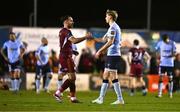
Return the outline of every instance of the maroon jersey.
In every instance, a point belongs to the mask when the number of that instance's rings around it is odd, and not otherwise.
[[[72,55],[72,43],[68,40],[70,36],[71,38],[72,34],[70,30],[66,28],[64,28],[60,30],[59,35],[60,49],[60,56],[61,54],[68,55]]]
[[[132,58],[131,62],[134,63],[142,63],[142,61],[145,51],[143,48],[138,48],[132,47],[134,48],[131,48],[129,52],[133,53],[132,54]]]

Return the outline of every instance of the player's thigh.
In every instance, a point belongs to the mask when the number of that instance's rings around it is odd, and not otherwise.
[[[143,70],[143,65],[141,64],[136,64],[135,69],[135,73],[137,78],[140,79],[141,76],[142,78]]]
[[[48,62],[43,68],[43,74],[47,75],[45,76],[51,78],[52,78],[52,73],[53,75],[52,70]]]
[[[60,71],[64,72],[71,73],[75,72],[75,64],[71,56],[60,56],[60,67],[61,65]]]
[[[35,79],[36,79],[40,80],[42,73],[42,67],[37,65],[36,66],[36,72],[35,70],[36,74]]]
[[[103,76],[102,76],[104,80],[108,80],[109,78],[109,73],[108,69],[105,68],[103,74]]]
[[[72,81],[75,81],[76,80],[76,76],[75,72],[73,73],[66,73],[68,74],[68,78]]]

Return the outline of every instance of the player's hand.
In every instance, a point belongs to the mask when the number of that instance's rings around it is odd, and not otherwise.
[[[101,53],[98,51],[97,53],[96,51],[95,58],[99,59],[97,58],[99,58]]]
[[[6,57],[4,57],[5,61],[9,62],[9,59]]]
[[[20,60],[23,59],[23,55],[20,55],[19,58]]]
[[[92,39],[93,37],[92,38],[92,33],[88,32],[87,32],[85,37],[87,38],[85,39]]]

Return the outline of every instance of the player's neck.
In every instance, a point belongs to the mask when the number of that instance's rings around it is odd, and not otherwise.
[[[69,29],[70,29],[68,26],[64,25],[64,28]]]
[[[109,26],[110,26],[116,21],[111,20],[113,21],[109,21]]]
[[[138,44],[138,46],[135,45],[134,47],[138,49],[140,48]]]

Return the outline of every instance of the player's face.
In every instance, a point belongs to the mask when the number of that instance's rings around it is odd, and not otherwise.
[[[74,24],[73,18],[71,17],[69,17],[67,21],[67,26],[70,28],[72,28]]]
[[[111,17],[111,16],[107,14],[106,15],[105,19],[107,24],[108,22],[109,24]]]
[[[16,37],[15,34],[11,34],[10,33],[9,38],[11,41],[15,41]]]
[[[47,45],[48,44],[48,40],[46,38],[42,38],[41,42],[42,42],[43,45]]]

